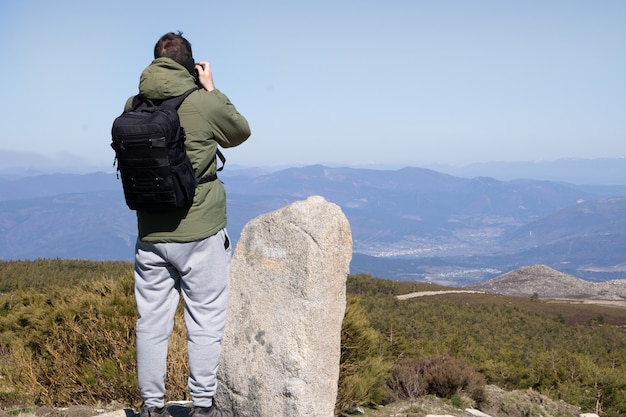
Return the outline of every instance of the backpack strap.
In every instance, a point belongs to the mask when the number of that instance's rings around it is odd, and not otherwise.
[[[195,87],[178,96],[165,100],[160,104],[178,108],[185,98],[194,91],[198,89],[198,87]],[[217,179],[217,174],[213,174],[198,178],[198,184],[202,184],[204,183],[213,181]],[[219,158],[222,164],[216,171],[222,171],[224,167],[226,159],[218,147],[216,150],[216,159]]]
[[[172,107],[177,109],[187,97],[193,92],[199,88],[195,87],[188,90],[181,95],[174,97],[169,98],[164,100],[150,99],[143,97],[139,94],[133,97],[131,111],[135,111],[143,103],[147,103],[151,107],[159,105]]]
[[[143,103],[147,103],[150,107],[154,107],[155,105],[152,100],[145,98],[144,98],[139,95],[137,95],[133,97],[133,102],[132,100],[131,108],[127,111],[136,111]]]
[[[188,90],[184,93],[181,95],[164,100],[161,103],[162,106],[169,106],[173,107],[177,109],[187,97],[188,96],[193,92],[199,88],[195,87]]]
[[[224,167],[226,159],[218,147],[216,150],[216,159],[219,158],[222,164],[216,171],[222,171]],[[198,179],[198,184],[202,184],[208,182],[213,181],[217,179],[217,174],[213,174]]]

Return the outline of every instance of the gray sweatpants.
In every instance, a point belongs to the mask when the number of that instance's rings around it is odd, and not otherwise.
[[[138,240],[136,245],[135,266],[135,292],[138,315],[136,330],[137,364],[139,388],[146,406],[164,407],[168,341],[173,329],[175,312],[181,293],[184,300],[184,314],[187,331],[189,376],[188,385],[194,406],[209,407],[215,394],[217,383],[216,377],[228,302],[230,265],[232,250],[226,228],[214,235],[201,241],[182,243],[150,243]]]

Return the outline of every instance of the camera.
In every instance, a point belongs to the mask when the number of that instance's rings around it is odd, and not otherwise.
[[[195,80],[198,81],[199,81],[199,75],[198,71],[195,67],[194,65],[194,70]],[[199,63],[194,64],[201,66],[204,70],[204,65]]]

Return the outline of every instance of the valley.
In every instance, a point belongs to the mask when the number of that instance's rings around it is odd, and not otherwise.
[[[259,215],[312,195],[319,195],[340,206],[351,224],[353,243],[352,273],[368,273],[383,278],[435,283],[452,286],[465,286],[484,281],[523,266],[542,264],[576,277],[599,282],[626,277],[623,249],[626,243],[626,185],[582,185],[541,180],[498,180],[487,177],[462,178],[423,168],[408,167],[397,170],[381,170],[333,167],[314,165],[268,172],[260,170],[229,170],[220,175],[228,192],[229,233],[235,242],[248,221]],[[135,214],[126,207],[119,182],[114,173],[49,174],[0,179],[0,260],[47,258],[132,261],[136,233]]]

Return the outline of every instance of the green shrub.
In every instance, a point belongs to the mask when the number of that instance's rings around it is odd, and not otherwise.
[[[384,387],[385,382],[388,377],[390,367],[383,357],[378,353],[380,344],[380,336],[377,331],[372,328],[367,320],[363,309],[356,298],[349,298],[342,327],[340,375],[338,389],[337,407],[341,412],[359,405],[376,405],[385,403],[388,397]]]

